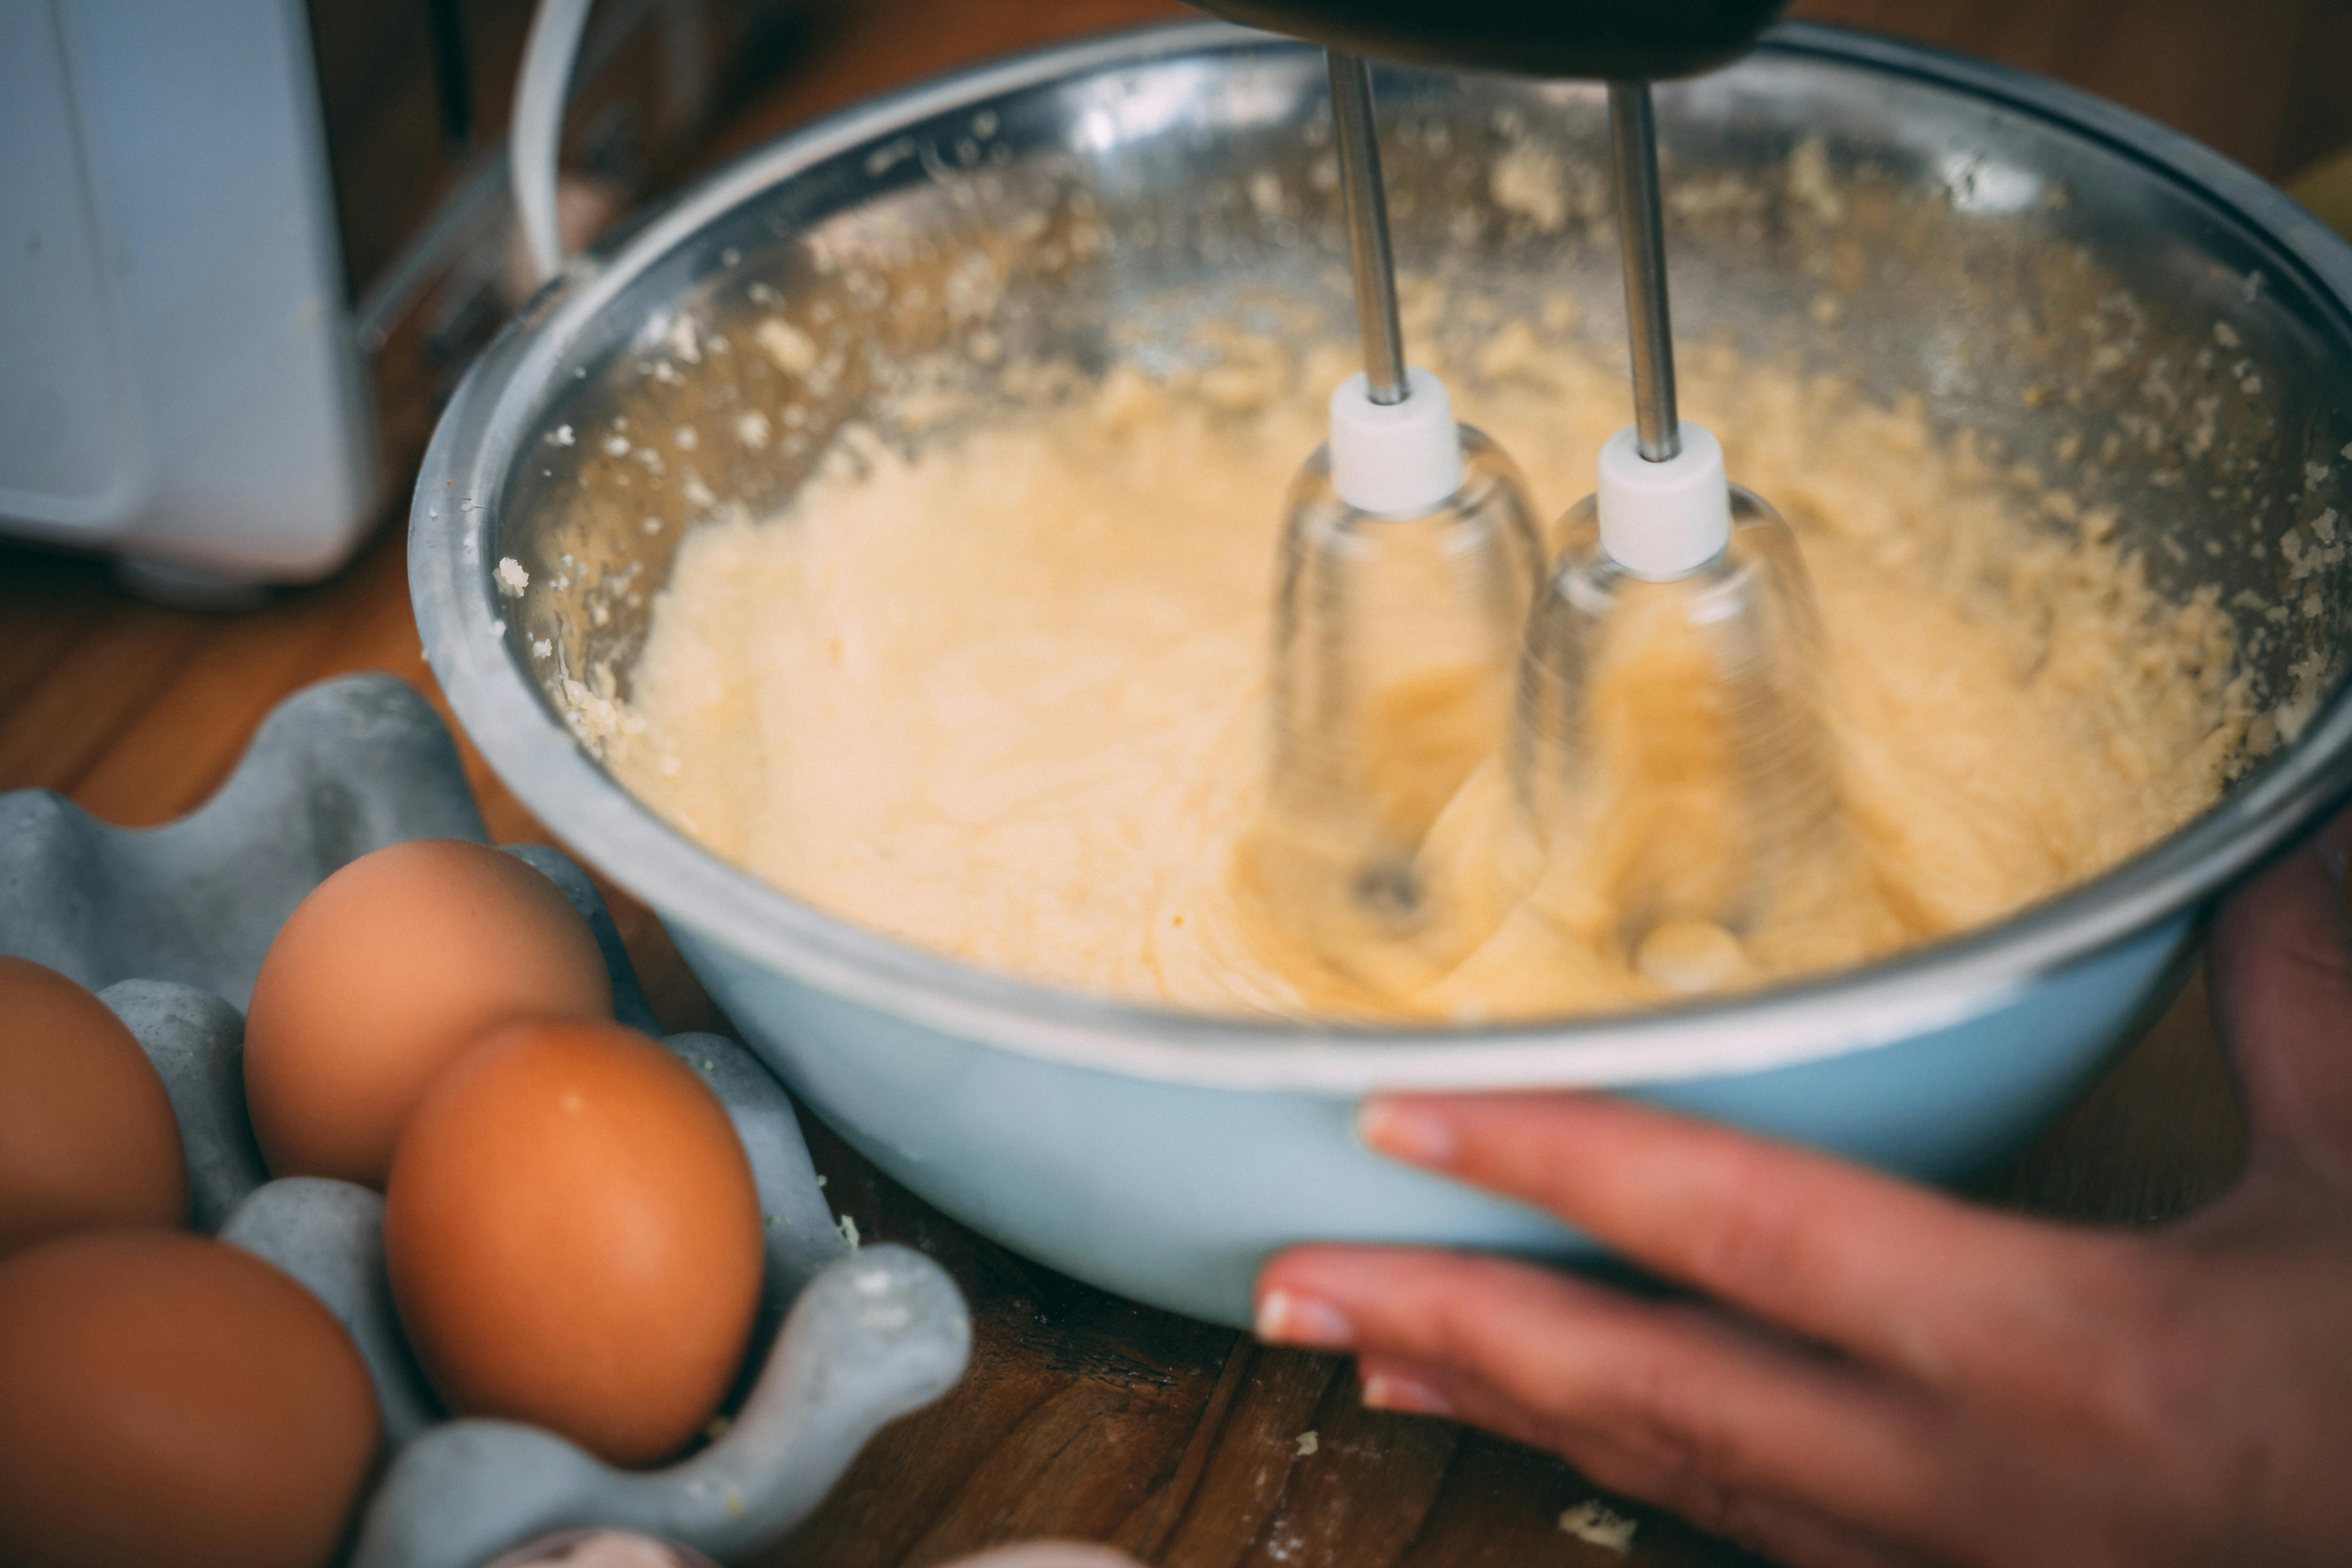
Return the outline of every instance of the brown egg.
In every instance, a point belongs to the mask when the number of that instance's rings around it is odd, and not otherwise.
[[[393,846],[353,861],[320,884],[288,921],[264,961],[250,1005],[243,1062],[248,1108],[257,1140],[273,1175],[326,1175],[381,1188],[402,1123],[425,1086],[460,1050],[499,1025],[529,1016],[606,1020],[613,1015],[609,975],[586,922],[555,886],[531,867],[487,847],[457,840],[421,840]]]
[[[321,1568],[336,1552],[379,1441],[377,1398],[360,1353],[328,1310],[290,1277],[236,1247],[182,1232],[110,1230],[52,1240],[0,1264],[0,1563],[27,1568]]]
[[[79,1229],[111,1226],[171,1226],[184,1223],[189,1208],[188,1175],[180,1131],[160,1076],[130,1030],[93,994],[60,973],[20,959],[0,955],[0,1259],[37,1240]]]
[[[692,1070],[644,1037],[614,1025],[529,1023],[509,1026],[472,1048],[435,1084],[413,1114],[394,1160],[385,1208],[385,1255],[399,1314],[420,1362],[454,1412],[519,1419],[546,1426],[616,1464],[646,1464],[669,1454],[707,1424],[742,1360],[762,1272],[762,1224],[750,1164],[722,1105]]]

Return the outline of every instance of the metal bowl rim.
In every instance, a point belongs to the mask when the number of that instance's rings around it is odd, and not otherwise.
[[[2196,918],[2209,900],[2310,828],[2352,790],[2352,700],[2339,688],[2284,754],[2192,823],[2096,878],[1990,926],[1883,961],[1721,1001],[1568,1020],[1489,1026],[1396,1027],[1212,1016],[1066,992],[969,966],[826,915],[708,853],[638,803],[577,744],[512,649],[489,576],[502,479],[535,426],[531,416],[571,341],[641,274],[722,214],[825,160],[929,119],[1060,79],[1191,55],[1307,47],[1218,21],[1184,21],[1084,39],[961,70],[835,112],[749,152],[696,184],[542,292],[473,365],[444,412],[424,460],[412,509],[409,563],[415,612],[430,664],[460,721],[500,776],[547,826],[688,934],[835,995],[976,1043],[1107,1073],[1206,1087],[1350,1095],[1391,1088],[1471,1089],[1660,1083],[1773,1069],[1892,1044],[1991,1013],[2135,939]],[[1758,52],[1874,71],[1988,99],[2105,146],[2220,207],[2271,248],[2324,309],[2352,357],[2352,249],[2284,195],[2221,155],[2144,117],[2074,88],[1929,47],[1820,24],[1781,23]]]

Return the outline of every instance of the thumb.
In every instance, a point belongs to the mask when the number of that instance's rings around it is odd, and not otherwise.
[[[2352,919],[2347,917],[2341,871],[2350,817],[2291,854],[2228,900],[2216,921],[2210,957],[2214,1010],[2244,1099],[2256,1163],[2287,1163],[2321,1167],[2340,1183],[2352,1184]]]

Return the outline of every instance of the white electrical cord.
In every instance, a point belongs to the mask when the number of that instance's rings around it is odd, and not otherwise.
[[[529,31],[509,130],[509,175],[522,235],[538,283],[544,284],[561,273],[565,259],[558,203],[561,148],[565,108],[577,52],[594,0],[540,0]]]

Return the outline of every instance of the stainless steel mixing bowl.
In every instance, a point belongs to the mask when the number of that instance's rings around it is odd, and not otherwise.
[[[2352,712],[2337,689],[2345,661],[2345,452],[2352,438],[2352,252],[2277,193],[2205,149],[2077,91],[1871,36],[1790,25],[1731,70],[1660,90],[1679,329],[1841,370],[1884,397],[1917,396],[1939,430],[1976,429],[2001,460],[2066,476],[2084,503],[2113,506],[2155,581],[2180,596],[2210,583],[2239,611],[2244,671],[2279,713],[2277,744],[2203,817],[2089,884],[1990,928],[1866,969],[1675,1011],[1507,1029],[1372,1030],[1195,1017],[1057,993],[962,966],[838,921],[719,861],[633,801],[597,761],[673,551],[716,492],[762,509],[788,498],[835,426],[875,413],[923,348],[961,344],[961,406],[983,407],[992,365],[1059,358],[1086,374],[1194,355],[1200,322],[1285,301],[1346,320],[1321,62],[1310,50],[1217,25],[1184,25],[1087,42],[982,68],[870,104],[773,142],[693,188],[541,296],[465,380],[431,444],[412,517],[412,591],[428,656],[460,719],[499,773],[551,828],[661,913],[716,999],[810,1104],[885,1169],[942,1208],[1026,1254],[1131,1297],[1237,1323],[1256,1267],[1274,1247],[1310,1237],[1416,1239],[1570,1255],[1580,1243],[1543,1218],[1372,1158],[1351,1137],[1352,1103],[1372,1088],[1604,1085],[1934,1179],[1993,1158],[2064,1101],[2168,988],[2210,901],[2352,787]],[[1396,71],[1381,80],[1400,248],[1408,268],[1448,264],[1506,313],[1571,289],[1596,339],[1621,332],[1598,89]],[[814,347],[813,421],[756,447],[739,438],[741,416],[779,400],[772,362],[751,349],[753,319],[782,310]],[[1497,205],[1490,174],[1531,146],[1550,163],[1558,203]],[[693,461],[614,438],[629,428],[702,431]],[[502,559],[529,573],[528,592],[501,592]]]

